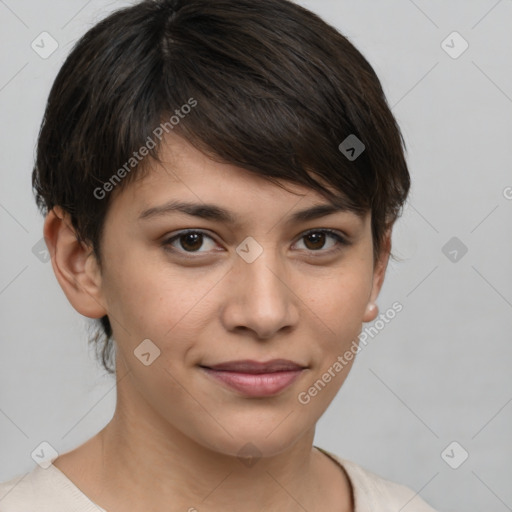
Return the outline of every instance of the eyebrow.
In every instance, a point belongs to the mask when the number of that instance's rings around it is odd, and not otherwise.
[[[201,204],[178,201],[175,201],[170,201],[162,205],[149,208],[143,211],[139,216],[139,220],[145,220],[178,212],[203,219],[221,222],[232,225],[237,224],[237,217],[231,212],[214,204]],[[334,213],[351,211],[347,206],[325,203],[295,212],[289,217],[288,222],[291,223],[304,222],[317,219]]]

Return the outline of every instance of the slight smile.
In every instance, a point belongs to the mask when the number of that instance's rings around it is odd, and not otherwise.
[[[292,361],[281,359],[278,359],[266,362],[259,362],[251,360],[246,360],[232,361],[210,366],[200,366],[203,371],[217,381],[249,397],[268,397],[276,394],[292,384],[302,373],[307,367],[298,364]]]

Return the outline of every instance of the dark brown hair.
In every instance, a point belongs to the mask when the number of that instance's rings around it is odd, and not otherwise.
[[[101,237],[104,218],[113,196],[148,169],[148,160],[158,160],[158,126],[173,131],[215,160],[237,165],[277,184],[276,179],[297,183],[318,191],[329,200],[361,215],[371,210],[374,262],[378,256],[385,233],[400,215],[411,183],[404,155],[405,143],[373,68],[349,40],[315,14],[287,0],[147,0],[115,12],[91,28],[76,44],[59,72],[50,92],[40,132],[32,181],[38,207],[45,216],[57,204],[69,213],[78,240],[91,245],[101,267]],[[93,340],[106,370],[114,374],[112,328],[107,316],[102,317]],[[353,160],[338,147],[350,135],[364,143],[364,151]],[[148,158],[140,164],[127,166],[135,151],[144,146],[149,148]],[[108,185],[116,173],[118,178],[114,188]],[[180,112],[179,121],[169,121]],[[194,108],[182,109],[193,102]],[[322,182],[337,192],[332,193]]]

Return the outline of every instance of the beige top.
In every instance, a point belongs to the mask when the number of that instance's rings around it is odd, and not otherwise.
[[[0,512],[107,512],[89,499],[69,478],[51,463],[45,470],[39,466],[27,473],[0,484]],[[354,493],[355,512],[437,512],[428,505],[412,490],[402,485],[384,479],[364,469],[355,463],[342,459],[331,453],[316,447],[336,462],[344,469],[350,480]]]

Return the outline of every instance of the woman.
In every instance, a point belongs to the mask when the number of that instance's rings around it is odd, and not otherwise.
[[[57,279],[71,304],[82,315],[100,320],[96,340],[105,368],[116,375],[117,403],[113,419],[89,441],[0,486],[0,508],[3,512],[42,511],[236,510],[255,511],[433,511],[412,490],[388,481],[313,445],[315,426],[345,380],[353,362],[362,325],[378,317],[377,301],[391,252],[391,230],[406,199],[410,184],[401,135],[372,67],[345,37],[308,10],[285,0],[160,0],[143,2],[115,12],[86,33],[64,63],[51,90],[39,139],[33,182],[37,203],[45,217],[44,233]]]

